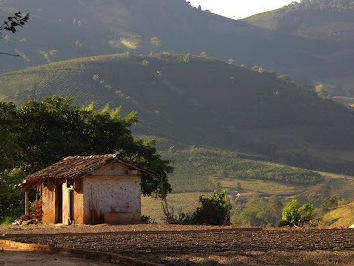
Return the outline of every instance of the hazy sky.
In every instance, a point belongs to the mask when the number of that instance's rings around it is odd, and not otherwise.
[[[236,19],[247,17],[251,15],[278,8],[289,4],[295,0],[188,0],[192,5],[196,6],[201,5],[203,10],[207,9],[214,13]]]

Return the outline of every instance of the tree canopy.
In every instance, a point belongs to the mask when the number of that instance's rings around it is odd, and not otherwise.
[[[154,195],[163,198],[171,191],[171,187],[166,176],[174,170],[167,161],[162,159],[153,146],[155,140],[142,141],[133,137],[130,129],[138,120],[137,113],[133,111],[125,117],[120,115],[120,107],[113,110],[107,106],[100,111],[95,111],[92,104],[86,107],[74,106],[72,98],[64,98],[55,96],[45,98],[41,101],[37,100],[29,100],[17,108],[15,104],[11,103],[0,102],[0,130],[1,134],[0,153],[0,172],[6,169],[21,168],[27,175],[48,166],[62,159],[67,156],[78,155],[108,154],[116,153],[120,156],[134,161],[155,172],[157,176],[142,176],[142,194],[147,195]]]
[[[300,2],[296,2],[296,1],[293,2],[285,8],[282,10],[291,11],[302,9],[305,10],[307,9],[314,10],[328,10],[340,12],[341,11],[349,12],[350,10],[354,9],[354,2],[351,0],[335,0],[337,1],[329,0],[301,0]]]
[[[299,206],[299,202],[295,199],[293,199],[283,208],[282,213],[282,221],[280,222],[280,226],[286,226],[284,225],[293,226],[302,226],[310,222],[314,217],[314,206],[311,204],[305,204],[301,207]]]

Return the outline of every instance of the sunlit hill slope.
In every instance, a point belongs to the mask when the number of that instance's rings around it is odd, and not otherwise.
[[[27,99],[36,99],[55,94],[74,97],[78,103],[86,105],[93,102],[98,109],[109,103],[113,107],[122,105],[124,114],[134,109],[139,112],[141,120],[136,129],[136,133],[163,137],[187,144],[207,145],[230,150],[236,150],[260,154],[266,159],[308,168],[335,171],[341,173],[353,173],[354,129],[353,120],[354,114],[352,110],[323,97],[319,97],[312,88],[300,87],[286,78],[273,73],[264,72],[261,68],[254,71],[217,60],[204,57],[196,57],[189,55],[176,55],[164,53],[146,56],[124,54],[84,58],[45,65],[7,74],[0,75],[0,94],[5,99],[21,102]]]

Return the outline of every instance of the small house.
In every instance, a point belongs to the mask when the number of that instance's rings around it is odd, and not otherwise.
[[[140,184],[142,175],[154,175],[154,173],[139,166],[135,163],[119,157],[115,155],[97,155],[93,156],[76,156],[68,157],[59,162],[33,174],[29,175],[18,188],[25,192],[25,213],[28,214],[28,192],[32,190],[36,191],[36,197],[39,197],[42,203],[42,210],[43,214],[42,221],[45,224],[97,224],[101,223],[118,224],[128,224],[140,222],[141,216],[141,188]]]

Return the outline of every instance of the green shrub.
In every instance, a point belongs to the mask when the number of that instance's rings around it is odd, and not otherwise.
[[[150,216],[142,215],[141,218],[141,222],[147,224],[152,224],[156,223]]]
[[[291,226],[289,222],[284,220],[281,220],[278,225],[279,227],[290,226]]]
[[[241,203],[240,209],[237,213],[236,219],[234,221],[236,225],[262,226],[277,226],[282,217],[280,211],[283,207],[283,205],[279,198],[275,197],[271,197],[270,199],[261,198],[257,197],[253,197],[248,200],[243,204]]]
[[[162,205],[166,223],[171,224],[177,224],[216,225],[230,225],[231,211],[232,207],[227,197],[226,191],[214,191],[211,195],[207,196],[204,195],[200,196],[199,201],[201,203],[201,207],[198,207],[194,212],[188,213],[184,213],[180,211],[178,214],[175,214],[174,209],[169,207],[166,201],[163,201]]]
[[[0,224],[2,226],[6,226],[11,225],[11,223],[15,220],[11,217],[7,216],[5,217],[3,217]]]
[[[176,215],[174,208],[169,206],[166,200],[163,200],[162,203],[163,212],[165,217],[165,222],[168,224],[176,224],[181,225],[194,224],[192,217],[192,214],[184,213],[180,210]]]
[[[203,196],[205,195],[200,196],[199,201],[201,202],[202,206],[198,208],[193,215],[193,220],[195,224],[219,225],[230,225],[230,215],[232,207],[227,197],[226,191],[215,191],[209,196]]]
[[[279,226],[302,226],[309,223],[314,217],[314,206],[311,204],[306,204],[301,207],[299,207],[299,203],[296,199],[292,199],[283,209],[282,214],[282,220],[279,224]]]
[[[314,206],[311,204],[306,204],[299,208],[299,225],[304,225],[309,223],[315,217],[314,212]]]
[[[21,169],[14,169],[10,171],[7,170],[1,173],[0,174],[0,223],[4,223],[7,221],[13,220],[18,217],[23,213],[23,205],[24,207],[23,198],[23,192],[14,189],[15,185],[19,184],[23,181],[24,174]]]

